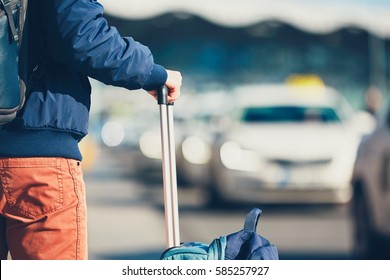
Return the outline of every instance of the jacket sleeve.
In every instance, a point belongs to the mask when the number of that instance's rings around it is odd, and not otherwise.
[[[88,76],[109,85],[120,86],[129,89],[136,89],[143,88],[147,90],[152,90],[165,83],[167,78],[167,71],[161,66],[154,63],[153,57],[149,49],[130,37],[122,37],[115,27],[110,27],[103,15],[103,6],[94,0],[46,0],[39,1],[43,24],[47,31],[46,39],[49,46],[49,51],[52,58],[60,62],[67,64]]]

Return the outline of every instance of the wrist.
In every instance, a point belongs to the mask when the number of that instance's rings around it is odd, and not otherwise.
[[[160,86],[165,84],[167,80],[168,76],[166,69],[162,66],[158,64],[154,64],[150,76],[144,84],[142,88],[148,91],[154,90],[158,88]]]

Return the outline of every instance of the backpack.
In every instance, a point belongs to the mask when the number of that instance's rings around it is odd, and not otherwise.
[[[22,36],[24,29],[25,16],[26,14],[27,0],[0,0],[0,125],[10,122],[15,118],[17,113],[23,106],[25,98],[26,87],[22,77],[25,70],[26,60],[21,58],[26,56],[21,54],[21,48]]]
[[[234,233],[214,239],[210,244],[199,242],[185,242],[178,246],[169,248],[163,252],[160,258],[162,260],[278,260],[279,258],[277,249],[275,245],[271,244],[269,240],[258,234],[256,232],[258,221],[263,211],[254,207],[246,217],[243,229]]]

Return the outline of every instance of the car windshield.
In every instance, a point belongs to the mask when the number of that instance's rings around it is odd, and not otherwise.
[[[242,112],[241,119],[242,122],[252,123],[257,122],[311,122],[313,121],[325,123],[329,123],[340,122],[340,119],[334,109],[329,107],[309,107],[287,106],[281,106],[277,107],[249,107],[245,108]]]

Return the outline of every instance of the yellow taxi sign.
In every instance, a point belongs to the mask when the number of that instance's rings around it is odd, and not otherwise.
[[[318,87],[322,88],[326,87],[322,79],[318,76],[313,74],[305,75],[301,75],[295,74],[297,75],[293,75],[289,76],[286,80],[286,84],[299,87]]]

